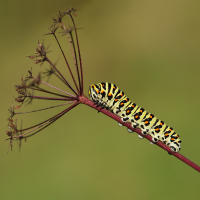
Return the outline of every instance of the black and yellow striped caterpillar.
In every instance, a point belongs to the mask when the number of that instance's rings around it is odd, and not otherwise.
[[[156,143],[156,142],[160,141],[164,143],[169,146],[172,152],[178,152],[181,148],[181,140],[179,139],[179,135],[176,134],[172,128],[166,125],[163,121],[156,118],[153,114],[149,113],[143,108],[140,107],[134,103],[130,101],[128,97],[114,84],[105,82],[101,82],[103,83],[94,84],[89,87],[89,96],[92,101],[96,104],[102,108],[105,108],[109,110],[120,117],[123,122],[127,122],[131,123],[132,127],[141,129],[143,135],[151,134],[152,138],[152,141]],[[132,130],[128,129],[129,132],[133,132]],[[138,137],[142,138],[139,134]]]

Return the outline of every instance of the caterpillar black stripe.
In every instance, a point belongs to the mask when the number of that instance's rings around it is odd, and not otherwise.
[[[128,97],[114,84],[105,82],[101,82],[103,83],[94,84],[89,87],[89,96],[92,101],[96,104],[102,108],[105,108],[109,110],[120,117],[123,122],[127,122],[131,123],[132,127],[141,129],[143,135],[147,135],[147,134],[151,135],[154,143],[160,141],[164,143],[169,146],[172,152],[178,152],[181,148],[181,141],[179,137],[172,128],[166,125],[163,121],[156,118],[153,114],[149,113],[143,108],[140,107],[134,103],[130,101]],[[131,130],[128,131],[131,132]]]

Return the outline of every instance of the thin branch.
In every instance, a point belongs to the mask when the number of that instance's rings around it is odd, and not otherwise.
[[[75,106],[79,104],[81,102],[75,102],[75,104],[74,101],[68,103],[74,103],[74,104],[69,107],[63,111],[48,119],[42,122],[35,125],[21,130],[17,130],[17,132],[27,131],[28,130],[32,129],[36,127],[38,129],[37,127],[42,127],[46,124],[48,123],[46,122],[49,122],[56,118],[56,117],[60,116],[60,113],[61,115],[64,111],[69,109],[70,107],[70,109],[74,107],[73,105],[75,105]],[[16,138],[16,136],[11,137],[14,138]],[[34,130],[36,130],[35,128]]]
[[[54,35],[54,36],[61,51],[67,65],[71,76],[75,85],[75,86],[77,90],[79,94],[80,92],[78,88],[77,84],[75,80],[72,72],[67,60],[65,55],[59,42],[55,34]]]
[[[51,75],[53,75],[53,74],[65,84],[66,84],[64,80],[59,76],[59,73],[58,75],[56,71],[50,64],[50,70],[48,69],[46,69],[46,72],[44,72],[40,73],[45,75],[41,78],[43,79],[44,77],[48,77],[47,82],[46,80],[47,84],[50,79]],[[57,60],[54,64],[55,67],[57,65],[55,64],[59,61]]]
[[[81,74],[81,87],[80,96],[84,95],[83,94],[83,73],[82,62],[81,58],[80,49],[79,45],[77,32],[76,28],[75,23],[71,14],[69,13],[68,13],[73,23],[74,28],[76,37],[78,51],[79,57],[80,66]]]
[[[68,112],[73,108],[77,106],[79,103],[76,103],[72,105],[68,108],[59,114],[57,117],[53,118],[49,124],[47,124],[39,130],[29,135],[22,137],[25,138],[32,136],[41,131],[45,128],[52,124],[53,123],[58,119]]]
[[[108,116],[117,121],[121,124],[125,126],[129,129],[133,130],[133,131],[138,133],[138,134],[152,142],[153,142],[150,135],[144,136],[141,131],[140,129],[136,129],[132,128],[131,124],[129,123],[125,123],[121,121],[121,118],[116,115],[105,109],[101,109],[100,107],[95,107],[97,106],[93,104],[95,103],[84,96],[79,98],[81,103],[85,104],[103,113]],[[200,172],[200,166],[199,166],[190,160],[179,153],[172,152],[168,146],[163,143],[159,141],[160,142],[154,143],[157,145],[168,152],[182,161],[199,172]]]
[[[78,65],[76,51],[74,42],[72,32],[72,30],[75,29],[70,27],[70,25],[68,30],[63,23],[64,22],[61,22],[62,26],[63,27],[65,32],[64,34],[67,34],[68,41],[70,45],[71,50],[73,59],[74,61],[75,66],[78,78],[79,86],[79,93],[80,95],[81,87],[81,83],[79,70]]]
[[[58,105],[45,108],[31,111],[25,112],[19,112],[14,114],[22,114],[31,113],[39,111],[41,111],[49,109],[58,107],[63,106],[69,104],[73,103],[72,102],[68,102],[63,104]],[[76,102],[75,100],[74,102]]]
[[[70,44],[70,41],[69,36],[68,39],[69,39],[70,47],[72,46],[71,45],[72,42],[73,50],[71,47],[72,54],[72,56],[73,56],[76,69],[78,77],[80,92],[82,87],[81,84],[81,82],[79,70],[77,59],[76,51],[74,42],[72,32],[69,32],[71,38],[71,42]],[[67,35],[68,36],[68,33]]]
[[[75,97],[75,96],[71,94],[56,87],[52,85],[41,80],[40,81],[41,83],[46,84],[46,85],[51,87],[57,90],[69,95],[70,96]],[[33,79],[38,80],[37,78],[33,77],[32,76]]]
[[[27,132],[17,136],[12,137],[15,138],[24,137],[25,139],[24,135],[28,135],[27,134],[36,130],[37,130],[39,131],[37,131],[34,133],[28,136],[31,136],[39,132],[45,128],[50,125],[66,113],[79,104],[77,101],[76,103],[75,103],[60,113],[50,120],[49,120],[35,128]],[[38,130],[39,128],[40,130]]]
[[[29,89],[42,92],[55,95],[58,96],[66,98],[71,98],[71,96],[62,95],[57,93],[51,92],[42,88],[41,88],[37,86],[27,86],[28,89],[29,87]],[[74,98],[76,98],[75,96]]]
[[[57,72],[63,79],[68,87],[78,96],[78,94],[70,84],[64,77],[60,72],[53,64],[48,58],[47,55],[45,58],[50,64]]]
[[[69,101],[74,100],[74,98],[73,97],[65,98],[56,98],[50,97],[36,96],[31,96],[27,95],[26,97],[29,97],[33,99],[37,99],[50,100],[56,100]]]

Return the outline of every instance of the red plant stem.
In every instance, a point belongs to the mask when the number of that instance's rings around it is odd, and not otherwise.
[[[75,101],[71,101],[73,102],[69,102],[62,104],[54,106],[48,107],[42,109],[34,110],[26,112],[17,112],[14,114],[24,114],[36,112],[50,109],[54,108],[59,107],[73,103],[77,102]]]
[[[66,32],[70,46],[74,62],[78,78],[79,86],[79,90],[77,89],[80,95],[81,87],[80,76],[78,67],[77,58],[76,51],[73,39],[72,31],[70,31],[68,32],[64,24],[63,23],[62,21],[61,23]],[[74,81],[74,77],[72,75],[72,77]],[[55,34],[54,37],[56,37]],[[71,36],[71,41],[70,39]],[[58,43],[58,40],[57,41]],[[75,83],[76,85],[76,82]]]
[[[48,91],[44,89],[34,86],[28,86],[26,87],[32,90],[37,91],[38,91],[46,93],[51,94],[65,98],[72,98],[70,96],[62,95]]]
[[[78,66],[77,60],[76,51],[73,39],[72,33],[70,32],[68,33],[67,31],[67,35],[71,50],[75,66],[78,78],[79,86],[79,93],[80,95],[81,87],[80,76]],[[62,24],[65,29],[66,31],[66,29],[63,23]],[[71,41],[70,39],[71,36]]]
[[[80,75],[78,65],[76,51],[74,42],[72,32],[69,32],[70,35],[73,48],[72,50],[72,54],[75,59],[74,61],[77,73],[78,77],[80,92],[81,90],[81,86],[82,88],[81,84]]]
[[[50,84],[40,80],[40,82],[44,84],[57,90],[66,94],[70,96],[75,97],[75,96],[71,94],[56,87]],[[37,78],[33,77],[31,77],[35,80],[39,80]]]
[[[51,122],[48,122],[50,123],[44,126],[39,130],[38,130],[35,132],[29,135],[25,136],[22,137],[25,138],[26,138],[36,134],[37,133],[41,131],[53,123],[65,114],[75,107],[80,103],[78,102],[75,103],[65,110],[63,112],[59,113],[59,115],[51,120]]]
[[[54,36],[61,51],[67,65],[72,78],[76,88],[78,92],[79,94],[80,92],[77,85],[72,72],[67,60],[65,55],[58,40],[55,34],[54,35]]]
[[[35,98],[33,99],[38,99],[51,100],[57,100],[70,101],[74,100],[76,99],[72,97],[66,98],[56,98],[50,97],[36,96],[27,96],[25,97]]]
[[[34,126],[37,128],[33,128],[33,129],[29,131],[24,133],[17,136],[13,136],[13,138],[18,138],[28,134],[29,133],[33,132],[39,129],[41,130],[38,131],[40,131],[51,124],[62,116],[73,108],[79,104],[79,102],[77,102],[75,103],[60,113],[53,117],[48,120],[44,121],[46,122],[40,123],[38,127]],[[25,130],[19,130],[20,132]],[[41,127],[42,129],[40,129]]]
[[[47,57],[47,55],[45,58],[50,64],[57,72],[62,78],[68,87],[78,96],[80,96],[78,94],[74,89],[64,77],[60,72],[53,64]]]
[[[93,104],[95,103],[87,98],[88,97],[83,96],[81,97],[79,97],[80,102],[89,106],[103,113],[108,116],[117,121],[121,124],[134,131],[138,133],[138,134],[152,142],[153,142],[150,135],[144,136],[141,131],[140,129],[136,129],[132,128],[131,124],[129,123],[125,123],[121,121],[120,117],[119,117],[116,115],[105,109],[101,109],[100,107],[95,107],[97,106]],[[199,166],[185,157],[179,153],[172,152],[168,146],[163,143],[159,141],[160,142],[154,143],[157,145],[168,152],[176,157],[185,163],[199,172],[200,172],[200,166]]]
[[[81,87],[80,96],[84,95],[83,94],[83,73],[82,62],[81,58],[80,49],[79,45],[77,32],[74,20],[73,19],[73,18],[70,13],[68,13],[73,23],[74,28],[75,32],[77,45],[79,57],[80,66],[81,74]]]
[[[32,129],[33,128],[41,125],[47,122],[47,121],[51,121],[57,117],[62,113],[63,113],[63,111],[50,118],[44,121],[33,126],[29,127],[25,129],[18,130],[18,132],[20,132]],[[74,104],[67,108],[67,109],[72,107],[72,106],[76,104],[76,105],[80,102],[75,102]],[[73,102],[74,101],[70,102],[73,103]]]

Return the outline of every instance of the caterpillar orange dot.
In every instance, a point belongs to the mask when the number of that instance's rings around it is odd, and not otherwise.
[[[163,121],[156,118],[153,114],[149,113],[143,108],[140,107],[134,103],[130,101],[128,97],[114,84],[105,82],[101,82],[103,83],[94,84],[89,87],[89,97],[97,106],[101,106],[101,108],[105,108],[109,110],[121,118],[122,122],[126,122],[131,123],[132,127],[141,129],[143,136],[148,134],[152,136],[152,142],[156,142],[160,141],[169,146],[172,152],[179,152],[181,148],[181,141],[179,137],[171,127],[166,125]],[[98,92],[102,90],[104,92]]]

